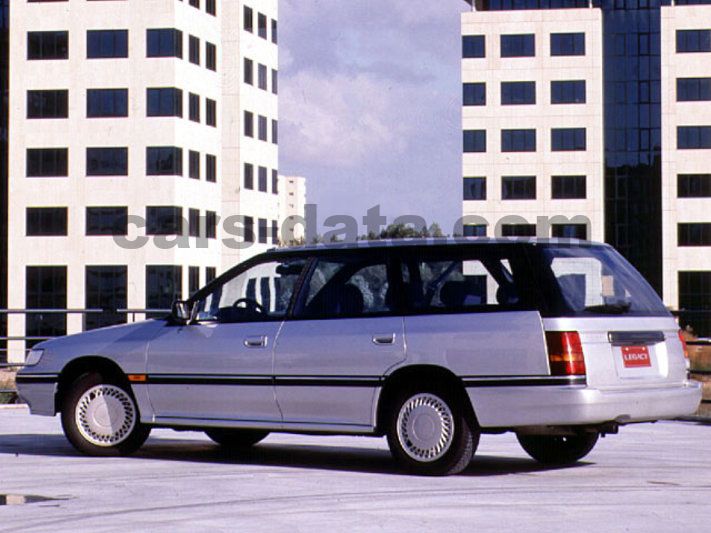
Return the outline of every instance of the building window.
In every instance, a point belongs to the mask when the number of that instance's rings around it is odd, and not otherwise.
[[[463,133],[463,149],[465,153],[471,153],[486,152],[486,146],[487,142],[486,135],[486,130],[465,130]]]
[[[268,168],[259,166],[258,169],[258,190],[261,192],[267,192],[268,180]]]
[[[277,20],[272,19],[271,22],[271,39],[273,44],[278,44],[278,24]]]
[[[182,100],[183,93],[181,89],[173,88],[147,88],[147,116],[152,117],[183,117],[182,107],[183,109]]]
[[[267,91],[268,89],[268,71],[266,66],[262,64],[258,64],[258,88]]]
[[[116,118],[128,116],[128,89],[87,89],[87,118]]]
[[[536,224],[504,224],[501,226],[502,236],[505,237],[513,238],[516,237],[536,237]]]
[[[87,58],[91,59],[106,58],[128,58],[128,30],[87,30]]]
[[[501,45],[501,57],[507,58],[514,57],[535,57],[535,34],[518,34],[516,35],[501,35],[500,43]]]
[[[465,35],[462,39],[462,52],[463,58],[484,58],[486,54],[485,39],[485,35]]]
[[[86,176],[128,176],[128,148],[124,147],[88,147],[86,150]]]
[[[200,122],[200,99],[199,95],[193,93],[189,93],[189,120],[196,122]]]
[[[206,12],[211,15],[216,16],[216,0],[206,0],[205,7]]]
[[[582,175],[574,175],[570,176],[552,176],[552,199],[586,199],[586,176]]]
[[[146,314],[148,318],[159,318],[166,315],[164,313],[171,309],[173,302],[182,298],[182,267],[171,265],[146,265],[146,308],[159,312]]]
[[[254,138],[254,114],[248,111],[244,111],[244,135],[247,137]]]
[[[272,220],[271,223],[271,243],[275,245],[279,245],[279,232],[278,223],[276,220]]]
[[[217,272],[215,267],[206,267],[205,270],[205,283],[208,284],[214,280],[217,276]]]
[[[147,57],[174,57],[183,58],[182,46],[183,36],[181,31],[176,29],[147,29]]]
[[[100,266],[86,266],[85,273],[85,309],[101,309],[103,313],[91,313],[84,316],[85,331],[124,323],[128,320],[126,313],[120,313],[116,310],[127,308],[127,266]]]
[[[586,128],[553,128],[551,132],[552,151],[586,151]]]
[[[268,141],[268,129],[267,125],[268,123],[266,117],[260,115],[258,118],[258,136],[259,140],[264,141]]]
[[[34,149],[27,149],[26,156],[26,171],[27,177],[64,177],[68,176],[68,148],[36,148]]]
[[[258,35],[260,38],[267,39],[268,37],[268,30],[267,19],[266,15],[262,14],[263,13],[258,13]]]
[[[60,60],[68,58],[68,31],[43,31],[41,32],[28,32],[27,37],[27,60]]]
[[[688,53],[711,52],[711,30],[677,30],[676,35],[676,49],[677,53]]]
[[[552,224],[552,237],[557,238],[564,238],[586,240],[587,238],[587,226],[584,224]]]
[[[536,200],[536,176],[504,176],[502,179],[502,200]]]
[[[586,52],[585,43],[585,33],[551,33],[550,50],[551,56],[584,56]]]
[[[150,176],[182,176],[183,172],[182,167],[182,161],[183,155],[182,148],[174,147],[147,147],[146,152],[147,156],[146,173]]]
[[[702,101],[711,101],[711,78],[679,78],[677,81],[677,102]]]
[[[189,174],[188,174],[190,178],[200,180],[200,152],[190,150],[189,153]]]
[[[271,142],[274,144],[278,144],[278,121],[273,119],[271,121]]]
[[[688,314],[682,313],[681,317],[684,322],[681,326],[692,325],[695,334],[701,337],[707,337],[711,336],[711,291],[711,271],[680,271],[678,275],[679,293],[679,309],[683,311],[691,311]]]
[[[200,0],[189,0],[189,4],[193,7],[200,9]]]
[[[217,122],[216,115],[217,115],[216,108],[216,101],[209,98],[206,98],[206,125],[210,126],[215,127],[217,126]]]
[[[562,81],[551,81],[551,104],[577,104],[586,103],[586,80],[566,80]]]
[[[487,225],[480,225],[468,224],[463,226],[463,235],[466,237],[486,237],[487,233]]]
[[[530,105],[536,103],[536,87],[535,82],[501,82],[501,105]]]
[[[43,119],[68,118],[68,90],[32,90],[27,92],[27,119]]]
[[[486,83],[463,83],[463,106],[482,106],[486,105]]]
[[[244,71],[243,76],[245,84],[253,85],[254,81],[254,62],[250,59],[244,57]]]
[[[678,198],[711,198],[711,174],[678,174]]]
[[[278,94],[278,71],[274,69],[273,68],[271,72],[272,74],[272,93],[276,95]]]
[[[254,166],[248,163],[244,163],[244,185],[245,189],[252,190],[254,189]]]
[[[199,280],[200,276],[200,271],[199,267],[190,266],[188,272],[189,297],[192,297],[200,288],[200,284]]]
[[[205,47],[205,51],[206,57],[205,62],[206,68],[213,71],[217,71],[217,54],[216,47],[213,43],[206,42]]]
[[[266,219],[258,218],[258,237],[259,243],[264,244],[268,243],[268,223]]]
[[[67,266],[26,266],[25,295],[25,308],[30,309],[67,309]],[[66,314],[57,313],[47,314],[33,314],[26,315],[25,322],[25,335],[31,337],[46,338],[65,335],[67,331],[66,324]],[[41,341],[40,340],[27,340],[27,348]]]
[[[128,208],[121,206],[104,206],[100,207],[86,207],[86,236],[103,236],[124,235],[128,235]]]
[[[216,155],[206,154],[205,159],[205,174],[207,182],[215,183],[217,180],[217,166]]]
[[[711,223],[680,223],[678,226],[678,247],[688,247],[711,246]]]
[[[679,126],[677,129],[677,137],[678,149],[707,149],[711,148],[711,126]]]
[[[196,36],[189,35],[189,61],[196,65],[200,65],[200,42],[199,38],[195,37]]]
[[[486,177],[465,177],[463,181],[464,186],[463,189],[463,200],[486,200]]]
[[[206,211],[206,238],[211,239],[217,239],[217,214],[212,211]]]
[[[146,209],[146,235],[182,235],[183,229],[182,208],[171,206],[148,206]]]
[[[272,194],[278,194],[278,188],[279,190],[278,181],[278,171],[276,170],[272,170]]]
[[[244,30],[249,32],[253,32],[253,9],[247,6],[244,6],[243,11],[243,26]]]
[[[26,236],[66,236],[68,233],[68,209],[65,207],[51,207],[33,208],[31,207],[26,209]]]
[[[189,209],[188,216],[188,235],[191,237],[200,237],[200,211],[197,209]]]
[[[501,152],[536,152],[536,129],[516,129],[514,130],[501,130]]]
[[[254,226],[254,221],[253,217],[247,216],[243,216],[244,230],[244,242],[249,242],[253,243],[255,241]]]

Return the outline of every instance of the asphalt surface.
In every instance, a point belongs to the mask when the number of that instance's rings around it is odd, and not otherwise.
[[[273,435],[246,455],[229,455],[200,434],[157,430],[139,453],[129,458],[101,459],[79,456],[63,438],[58,418],[31,417],[24,409],[0,409],[0,531],[315,531],[646,531],[710,531],[711,510],[711,424],[671,422],[626,427],[618,435],[601,440],[589,457],[577,466],[559,469],[543,468],[527,458],[512,435],[484,436],[472,466],[461,475],[445,478],[427,478],[404,475],[395,468],[383,439]]]

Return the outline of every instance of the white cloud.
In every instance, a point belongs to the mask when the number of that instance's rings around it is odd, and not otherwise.
[[[401,153],[406,149],[407,121],[403,121],[395,92],[386,82],[368,74],[349,75],[341,73],[329,76],[323,73],[303,71],[289,78],[280,95],[280,120],[289,134],[289,143],[281,148],[288,160],[302,163],[342,167],[354,167],[373,157],[374,153],[386,151],[391,155]]]

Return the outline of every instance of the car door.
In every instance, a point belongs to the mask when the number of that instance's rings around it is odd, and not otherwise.
[[[325,254],[316,258],[309,277],[304,283],[292,319],[286,321],[278,338],[275,353],[275,382],[277,399],[287,427],[297,425],[330,425],[342,428],[367,429],[373,425],[374,398],[388,369],[402,361],[405,357],[403,319],[398,315],[395,294],[396,279],[390,262],[382,251],[374,256],[358,249],[355,253]]]
[[[164,333],[150,343],[148,354],[148,391],[158,421],[165,420],[193,419],[276,423],[282,420],[275,400],[273,384],[273,349],[282,321],[288,310],[296,283],[306,264],[306,260],[299,258],[264,259],[227,274],[195,296],[195,318],[188,326],[166,326]]]

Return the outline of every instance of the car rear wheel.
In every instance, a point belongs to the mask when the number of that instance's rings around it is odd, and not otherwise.
[[[62,403],[61,419],[64,432],[70,443],[80,452],[95,456],[118,456],[130,454],[139,449],[149,436],[150,428],[140,423],[140,415],[134,398],[129,386],[118,379],[95,372],[90,372],[81,376],[73,382]]]
[[[216,443],[227,448],[240,449],[248,448],[258,443],[264,439],[270,434],[266,431],[239,429],[215,428],[204,430],[207,436]]]
[[[396,398],[390,413],[387,435],[389,446],[395,459],[408,470],[418,475],[447,475],[459,473],[469,465],[479,441],[479,431],[473,431],[464,414],[461,405],[447,394],[434,390],[405,391]]]
[[[540,463],[551,465],[565,465],[575,463],[590,453],[599,439],[599,433],[581,433],[576,435],[564,436],[526,435],[517,435],[518,441],[527,454]]]

